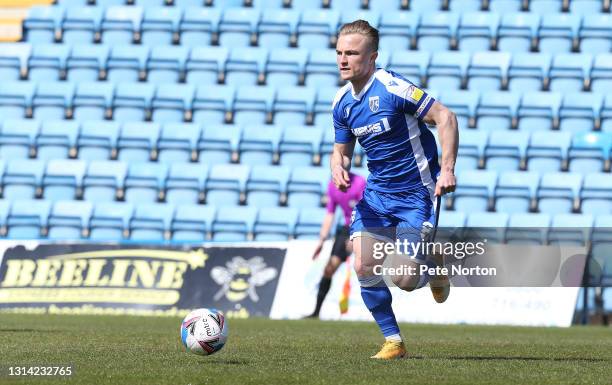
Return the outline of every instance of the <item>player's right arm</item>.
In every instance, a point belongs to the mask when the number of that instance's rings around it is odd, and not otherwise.
[[[350,179],[349,172],[355,144],[355,138],[350,143],[335,143],[332,154],[330,164],[333,182],[339,190],[345,192],[350,186]]]

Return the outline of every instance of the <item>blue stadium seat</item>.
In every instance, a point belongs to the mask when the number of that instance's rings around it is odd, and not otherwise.
[[[374,10],[369,10],[361,9],[361,7],[350,7],[346,6],[342,7],[334,7],[334,4],[338,5],[338,1],[332,1],[332,8],[341,10],[340,20],[338,25],[338,29],[343,25],[347,23],[353,22],[355,20],[364,20],[368,22],[371,26],[378,30],[381,18],[381,12]],[[344,0],[347,1],[356,1],[360,3],[363,1],[361,0]]]
[[[291,0],[290,2],[291,8],[300,11],[304,11],[310,9],[314,9],[323,7],[322,0]]]
[[[24,159],[8,160],[2,181],[3,193],[3,198],[8,200],[25,199],[32,199],[39,195],[39,191],[41,187],[45,164],[43,161]]]
[[[128,230],[130,221],[134,211],[134,204],[119,202],[95,202],[94,210],[90,222],[90,230],[89,239],[100,241],[119,241],[123,239]]]
[[[216,8],[205,8],[201,7],[183,7],[184,11],[183,17],[179,25],[180,41],[181,45],[189,47],[206,46],[211,45],[213,35],[217,35],[221,16],[221,10]]]
[[[38,135],[40,128],[40,122],[36,120],[8,119],[0,123],[2,127],[0,131],[0,158],[5,159],[25,159],[29,157],[31,152],[35,149],[35,140]]]
[[[486,244],[499,244],[504,243],[506,229],[509,219],[509,213],[477,212],[468,214],[466,226],[472,232],[471,236],[476,236],[480,239],[486,239]]]
[[[485,92],[480,95],[480,100],[476,109],[477,128],[480,130],[492,131],[497,130],[507,130],[511,128],[513,123],[517,117],[517,113],[521,95],[514,92],[495,91],[491,92]]]
[[[6,231],[6,226],[11,204],[11,201],[5,200],[0,200],[0,229],[2,229],[2,237],[4,238]]]
[[[522,6],[523,0],[489,0],[489,11],[494,12],[501,14],[512,13],[520,12],[522,10]]]
[[[128,172],[125,181],[125,189],[124,198],[126,202],[137,203],[151,203],[156,202],[161,194],[164,190],[166,177],[168,173],[168,166],[162,163],[142,162],[130,162],[128,165]]]
[[[547,236],[549,227],[551,223],[551,216],[547,214],[517,213],[513,213],[510,217],[506,231],[506,242],[509,244],[520,244],[543,245],[547,244]]]
[[[18,81],[23,76],[27,75],[27,64],[33,47],[27,43],[3,43],[3,48],[0,54],[0,77],[5,81]]]
[[[394,14],[398,15],[400,9],[407,9],[408,3],[404,4],[404,2],[400,0],[367,0],[368,8],[373,10],[384,11],[395,11]]]
[[[610,178],[608,174],[600,172],[591,172],[584,175],[584,182],[580,192],[581,208],[581,212],[585,214],[600,215],[604,213],[612,213],[612,178]]]
[[[481,10],[482,6],[482,0],[449,0],[449,10],[459,12],[473,12]]]
[[[81,160],[63,160],[55,159],[47,162],[46,168],[42,182],[43,193],[42,195],[44,199],[52,201],[63,200],[72,200],[77,198],[78,193],[81,188],[86,169],[86,163]]]
[[[36,139],[35,145],[37,149],[37,157],[39,160],[62,159],[66,159],[76,154],[77,136],[79,135],[79,123],[74,121],[64,121],[51,120],[47,121],[43,121],[40,131]]]
[[[394,55],[401,53],[408,49],[412,46],[412,42],[416,40],[416,31],[420,17],[417,13],[404,11],[389,12],[388,8],[383,11],[379,27],[379,49],[392,51]],[[396,1],[396,8],[399,3],[399,1]]]
[[[266,77],[266,84],[277,87],[284,86],[296,86],[302,81],[305,74],[305,68],[308,57],[309,51],[305,49],[291,48],[280,48],[271,50],[266,65],[265,75]]]
[[[156,90],[152,102],[152,120],[159,123],[180,122],[187,120],[192,109],[192,105],[196,90],[194,85],[190,84],[180,84],[168,83],[159,85]]]
[[[552,214],[571,213],[576,202],[578,202],[579,194],[582,183],[582,175],[573,173],[566,173],[552,172],[543,174],[541,180],[537,193],[538,205],[538,210],[543,213]]]
[[[245,241],[252,237],[253,227],[256,219],[257,209],[253,207],[246,206],[223,206],[218,208],[212,227],[212,241],[238,242]]]
[[[211,124],[204,126],[203,131],[198,142],[198,161],[209,165],[218,164],[229,163],[234,159],[238,159],[238,150],[240,139],[242,135],[242,130],[240,126],[232,125]]]
[[[296,39],[297,33],[297,26],[300,16],[298,11],[286,9],[271,9],[267,8],[263,13],[257,30],[258,34],[258,46],[271,49],[276,49],[289,47],[292,39]]]
[[[319,239],[319,235],[321,224],[327,212],[325,208],[301,207],[299,213],[298,219],[295,228],[295,239]]]
[[[166,123],[162,128],[157,146],[157,158],[159,162],[169,163],[182,162],[189,162],[196,157],[198,141],[201,134],[201,126],[197,124],[171,123]]]
[[[257,85],[260,79],[263,80],[265,72],[265,68],[268,55],[267,49],[252,47],[244,47],[237,49],[232,49],[227,60],[225,70],[225,84],[236,86],[251,85]]]
[[[302,125],[307,123],[309,118],[312,118],[313,109],[315,100],[316,91],[314,88],[294,87],[278,87],[273,106],[273,110],[274,116],[273,120],[275,124],[279,124],[284,126],[293,125]]]
[[[463,170],[457,177],[458,182],[457,187],[454,193],[454,207],[455,211],[470,212],[483,212],[488,210],[489,203],[492,199],[497,179],[497,172],[492,170]]]
[[[426,51],[393,51],[389,65],[389,69],[402,75],[417,86],[421,86],[424,84],[423,80],[426,79],[428,66],[432,55]]]
[[[70,46],[58,44],[34,44],[28,62],[28,78],[32,81],[59,81],[61,75],[66,69],[66,64],[70,48]]]
[[[427,87],[431,89],[460,89],[465,81],[470,58],[470,54],[466,52],[457,52],[446,51],[442,52],[434,52],[427,71],[428,82],[427,80]]]
[[[111,202],[116,200],[116,198],[122,196],[124,187],[124,182],[127,175],[127,163],[119,161],[94,161],[89,162],[83,181],[83,199],[92,202]]]
[[[113,103],[113,120],[120,122],[129,121],[144,121],[146,118],[151,108],[151,104],[154,93],[154,85],[146,83],[127,83],[121,82],[116,85]]]
[[[305,85],[312,87],[319,87],[337,85],[339,77],[335,50],[329,49],[312,49],[305,67]]]
[[[337,92],[339,88],[331,86],[326,87],[322,87],[317,89],[317,93],[314,106],[314,116],[313,120],[315,125],[329,128],[333,126],[332,117],[332,103]]]
[[[444,215],[440,215],[439,222],[439,228],[444,228],[445,232],[452,229],[461,229],[465,226],[466,220],[466,213],[461,212],[445,211]]]
[[[107,80],[111,81],[115,83],[135,82],[139,81],[146,70],[146,65],[150,52],[150,48],[146,46],[130,45],[114,45],[110,53],[107,63]]]
[[[323,0],[323,4],[327,3],[331,9],[336,9],[342,11],[348,11],[359,10],[362,6],[362,0]],[[350,21],[355,20],[355,18]]]
[[[75,88],[74,84],[65,82],[39,82],[36,88],[36,90],[32,99],[33,117],[42,120],[60,120],[65,118],[67,110],[71,108]]]
[[[317,9],[304,9],[301,14],[301,18],[298,24],[297,31],[297,46],[303,48],[311,50],[315,49],[319,49],[330,46],[331,39],[336,35],[338,24],[341,16],[337,10]]]
[[[484,132],[481,130],[464,130],[466,129],[460,131],[461,140],[459,142],[458,155],[455,166],[457,172],[464,170],[476,169],[483,158],[484,152],[484,148],[488,139],[488,132]]]
[[[208,173],[208,165],[200,163],[174,163],[170,165],[168,177],[166,181],[165,201],[170,203],[177,204],[196,204],[203,200],[206,180]]]
[[[409,5],[410,11],[415,12],[434,12],[442,10],[444,2],[443,0],[410,0]]]
[[[150,160],[152,154],[156,149],[157,143],[161,129],[160,124],[147,122],[129,122],[122,125],[121,131],[118,140],[118,159],[128,162],[146,162]]]
[[[296,126],[286,126],[283,132],[279,147],[280,157],[280,164],[290,166],[308,166],[316,163],[320,157],[319,150],[323,135],[322,129],[318,127]]]
[[[224,47],[193,47],[186,63],[186,68],[185,79],[187,83],[199,85],[212,85],[217,84],[220,77],[224,77],[225,71],[225,67],[229,54],[228,48]]]
[[[562,104],[560,110],[560,130],[575,133],[579,133],[594,130],[596,126],[596,122],[600,121],[600,114],[603,104],[603,95],[595,93],[585,92],[569,92],[564,95]]]
[[[538,91],[542,90],[545,81],[548,77],[550,67],[552,63],[552,58],[550,54],[542,53],[529,53],[519,52],[512,55],[510,66],[508,70],[508,89],[514,91],[526,92],[533,91]]]
[[[264,124],[270,121],[275,94],[275,90],[273,87],[243,86],[237,89],[236,97],[234,103],[234,107],[233,122],[237,124]]]
[[[130,44],[135,40],[135,36],[140,33],[141,26],[143,15],[143,8],[132,6],[111,6],[106,8],[101,24],[101,41],[105,44],[113,45]]]
[[[60,6],[55,6],[51,7],[47,6],[34,6],[29,9],[26,17],[23,21],[23,41],[36,44],[45,43],[53,43],[60,34],[61,28],[61,20],[63,19],[65,12],[65,8]]]
[[[128,1],[126,0],[95,0],[96,4],[99,6],[106,8],[113,6],[121,6],[125,5]]]
[[[321,158],[320,164],[323,166],[330,164],[330,157],[332,153],[335,140],[335,130],[329,129],[332,126],[323,127],[323,137],[320,150]],[[356,142],[356,148],[358,145]]]
[[[192,118],[193,122],[207,124],[220,124],[225,122],[227,117],[233,110],[234,100],[236,91],[234,87],[228,86],[205,85],[197,88],[193,104],[193,111]]]
[[[577,41],[579,27],[581,23],[581,16],[576,14],[560,13],[556,14],[552,13],[548,10],[545,17],[541,18],[541,23],[538,31],[539,51],[553,54],[565,52],[571,52],[574,42]]]
[[[293,167],[288,184],[288,193],[287,204],[289,207],[310,208],[315,208],[321,206],[322,198],[326,192],[327,187],[330,177],[330,173],[327,167],[313,167],[304,166],[300,167]]]
[[[531,133],[530,142],[527,151],[527,162],[529,170],[543,172],[553,172],[560,171],[568,158],[568,153],[571,141],[571,134],[567,132],[549,131],[539,131]]]
[[[592,56],[588,54],[561,53],[554,56],[549,75],[550,81],[550,91],[565,92],[563,93],[579,92],[587,88],[589,81],[589,77],[593,60]]]
[[[598,54],[595,58],[591,74],[590,76],[591,80],[591,91],[595,92],[606,93],[611,89],[612,85],[612,53],[601,53],[603,54]]]
[[[244,164],[237,165],[229,164],[218,164],[211,167],[206,184],[206,203],[214,205],[238,205],[242,199],[242,195],[244,194],[249,173],[249,166]]]
[[[151,53],[146,65],[147,75],[147,81],[154,84],[169,83],[178,83],[185,72],[186,68],[186,62],[189,55],[189,51],[188,47],[180,46],[156,46],[151,49]]]
[[[610,152],[612,148],[612,133],[589,132],[574,134],[569,152],[569,171],[584,174],[591,172],[603,171],[606,163],[610,160]]]
[[[439,99],[443,104],[449,108],[456,114],[459,128],[461,129],[465,129],[469,126],[473,126],[474,125],[476,109],[480,94],[476,91],[455,90],[451,91],[447,91],[442,93]]]
[[[459,23],[459,14],[447,12],[422,13],[417,32],[417,46],[419,50],[429,51],[434,53],[451,49],[451,44],[457,37],[457,30]]]
[[[505,83],[506,85],[511,55],[505,52],[478,52],[473,54],[467,72],[467,89],[482,91],[492,91],[501,90]]]
[[[93,202],[73,201],[65,200],[67,201],[56,201],[52,206],[48,220],[48,238],[55,240],[79,240],[87,234],[89,223],[93,210]]]
[[[492,42],[496,41],[497,33],[500,22],[500,15],[495,13],[485,12],[463,12],[461,16],[460,22],[457,33],[458,42],[458,46],[461,51],[474,52],[483,51],[487,51],[491,48]],[[457,0],[453,0],[450,5],[455,4]],[[476,0],[478,4],[481,0]]]
[[[48,218],[51,208],[51,202],[44,200],[16,200],[12,203],[7,220],[7,238],[16,239],[37,239],[42,238],[46,230]]]
[[[148,203],[150,204],[136,204],[134,213],[129,223],[130,240],[137,241],[155,241],[159,242],[165,239],[170,230],[170,226],[174,213],[174,205],[167,204]]]
[[[202,242],[208,240],[209,234],[211,230],[216,211],[215,207],[209,206],[184,204],[176,205],[174,217],[171,223],[172,240],[186,242]]]
[[[283,8],[285,4],[285,0],[249,0],[251,4],[252,7],[268,11],[273,11],[279,8]]]
[[[72,115],[73,119],[78,121],[93,120],[104,120],[108,112],[112,111],[112,101],[114,93],[114,85],[109,82],[94,82],[84,81],[76,83],[76,90],[72,104]]]
[[[539,184],[540,176],[537,172],[529,171],[530,172],[518,171],[510,171],[500,173],[495,190],[494,196],[495,202],[495,211],[511,214],[513,213],[528,212],[536,196],[537,188]]]
[[[75,82],[92,81],[96,81],[101,78],[100,73],[106,70],[106,65],[110,51],[110,46],[100,45],[84,44],[86,45],[74,45],[68,58],[67,63],[67,80]]]
[[[529,7],[529,11],[533,13],[537,13],[543,15],[551,13],[555,13],[562,12],[563,8],[563,0],[528,0]]]
[[[279,144],[281,139],[283,130],[281,126],[275,125],[248,125],[243,128],[242,138],[239,145],[240,159],[241,163],[252,165],[271,165],[278,153]]]
[[[561,104],[561,94],[550,92],[533,92],[523,94],[518,110],[518,126],[519,130],[530,131],[547,131],[555,128],[559,118],[559,111]]]
[[[529,141],[529,132],[505,130],[494,130],[490,132],[488,144],[485,148],[484,155],[487,169],[491,169],[499,171],[511,171],[518,170],[526,157],[526,152]]]
[[[587,15],[590,14],[597,14],[601,12],[605,12],[604,8],[605,2],[601,2],[600,0],[571,0],[569,6],[569,11],[572,13]]]
[[[159,45],[169,45],[173,43],[175,34],[178,34],[179,26],[182,16],[182,9],[177,7],[145,6],[141,29],[141,43],[152,46]],[[161,1],[157,0],[158,4]]]
[[[254,241],[288,241],[293,235],[299,212],[297,208],[281,207],[269,207],[265,208],[260,208],[254,225]]]
[[[253,36],[256,36],[257,27],[261,14],[260,9],[244,8],[225,8],[221,17],[219,25],[219,45],[229,47],[248,47],[251,43]]]
[[[548,242],[552,245],[557,245],[561,244],[566,245],[585,246],[590,239],[594,219],[591,215],[573,214],[558,214],[553,216],[552,223],[549,229],[548,236]]]
[[[498,40],[497,47],[499,51],[514,53],[525,52],[529,52],[532,45],[532,41],[537,37],[541,16],[534,13],[503,13],[498,33]]]
[[[612,132],[612,94],[607,94],[604,100],[603,106],[601,110],[601,130],[605,132]]]
[[[71,6],[66,8],[66,14],[62,21],[62,41],[66,44],[91,44],[95,42],[96,34],[100,32],[102,16],[104,9],[101,7],[84,6],[76,7]]]
[[[81,131],[77,139],[78,155],[79,159],[91,161],[92,160],[106,160],[111,159],[117,150],[117,143],[119,135],[120,127],[117,122],[101,121],[86,121],[81,124]]]
[[[0,83],[0,115],[4,119],[18,119],[25,118],[27,111],[31,108],[35,85],[33,82],[20,82],[4,81]]]
[[[585,13],[583,17],[582,24],[579,31],[580,47],[580,52],[594,54],[612,51],[612,17],[608,14]],[[573,5],[577,3],[584,3],[584,1],[572,1],[569,5]]]
[[[257,165],[252,167],[246,186],[246,200],[248,205],[260,208],[277,206],[286,199],[287,184],[290,176],[291,168],[283,166],[273,166]]]

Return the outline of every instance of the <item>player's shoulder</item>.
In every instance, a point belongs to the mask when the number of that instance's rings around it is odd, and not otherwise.
[[[338,90],[334,98],[332,105],[332,109],[333,109],[340,103],[342,99],[346,94],[350,92],[351,86],[351,85],[348,81],[347,84],[346,84]]]
[[[414,87],[414,84],[400,74],[393,71],[380,68],[375,73],[375,78],[378,82],[381,85],[385,88],[387,92],[396,93],[400,90],[404,90],[409,87]]]

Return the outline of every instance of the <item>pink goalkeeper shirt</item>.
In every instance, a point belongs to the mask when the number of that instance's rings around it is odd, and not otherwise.
[[[327,192],[328,199],[327,208],[327,213],[334,213],[337,206],[340,206],[344,214],[346,227],[350,225],[350,219],[352,210],[362,197],[362,195],[366,185],[366,180],[361,176],[356,174],[350,173],[350,180],[351,186],[345,193],[336,188],[333,180],[329,182]]]

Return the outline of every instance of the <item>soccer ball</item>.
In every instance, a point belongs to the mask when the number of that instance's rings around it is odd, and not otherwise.
[[[193,311],[186,316],[181,325],[181,339],[183,344],[187,350],[195,354],[202,355],[210,355],[220,350],[226,342],[228,335],[228,327],[223,313],[215,309],[202,308]]]

